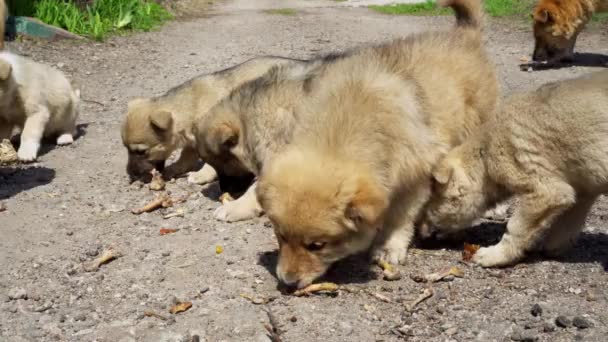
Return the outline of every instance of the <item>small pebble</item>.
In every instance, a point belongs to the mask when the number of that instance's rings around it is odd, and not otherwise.
[[[171,253],[168,251],[166,251],[161,254],[163,255],[161,256],[166,257],[170,256]]]
[[[572,320],[572,324],[579,329],[585,329],[589,328],[593,326],[592,322],[585,318],[581,316],[577,316]]]
[[[565,328],[570,327],[572,324],[572,322],[565,316],[559,316],[555,319],[555,323],[558,327]]]
[[[74,321],[85,321],[86,319],[86,315],[84,313],[80,312],[81,313],[77,313],[74,317]]]
[[[203,294],[209,291],[210,288],[207,286],[205,286],[199,290],[201,294]]]
[[[8,297],[13,300],[22,299],[27,299],[27,293],[25,289],[21,288],[14,288],[10,290],[8,294]]]
[[[297,322],[297,317],[296,316],[292,316],[290,319],[290,321],[294,323]]]
[[[534,304],[532,307],[531,312],[531,314],[535,317],[541,316],[543,312],[543,311],[542,307],[538,304]]]
[[[533,331],[529,330],[519,330],[512,333],[511,338],[514,341],[529,342],[533,342],[538,340],[538,336],[535,335]]]
[[[543,332],[549,333],[550,332],[554,332],[555,330],[555,325],[550,322],[545,322],[543,325]]]

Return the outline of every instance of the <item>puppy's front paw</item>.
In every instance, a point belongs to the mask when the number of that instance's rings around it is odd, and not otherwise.
[[[474,255],[472,259],[473,262],[483,267],[497,267],[508,266],[513,264],[518,261],[518,257],[513,256],[513,254],[508,252],[503,244],[499,243],[499,244],[493,246],[480,248]]]
[[[72,134],[67,133],[59,136],[56,141],[57,145],[68,145],[73,143],[73,138]]]
[[[224,204],[215,210],[214,214],[214,218],[220,221],[229,222],[233,222],[251,219],[256,217],[261,214],[257,208],[247,205],[247,203],[240,203],[237,199],[236,201],[228,202]]]
[[[209,172],[203,168],[203,169],[200,170],[195,172],[189,172],[188,175],[188,180],[187,178],[188,183],[194,184],[203,185],[214,182],[216,180],[217,176],[215,172]]]
[[[17,154],[20,161],[25,162],[31,162],[35,161],[37,157],[37,153],[40,146],[41,145],[37,142],[31,141],[22,141],[19,149]]]
[[[405,263],[407,256],[407,244],[403,242],[389,240],[382,245],[376,246],[372,252],[372,260],[376,262],[382,260],[394,265],[401,264]]]

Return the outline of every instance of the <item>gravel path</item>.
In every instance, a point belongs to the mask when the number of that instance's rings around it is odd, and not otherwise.
[[[332,1],[254,1],[242,0],[217,3],[207,18],[172,22],[156,32],[111,38],[107,43],[37,42],[8,43],[9,49],[59,67],[80,84],[84,98],[104,104],[84,103],[81,118],[83,134],[72,147],[49,148],[36,165],[0,168],[0,198],[8,209],[0,214],[0,341],[190,341],[195,334],[203,341],[268,341],[263,325],[270,320],[264,310],[271,310],[281,330],[283,341],[392,341],[401,339],[415,341],[605,341],[608,334],[608,232],[605,221],[608,205],[604,199],[597,205],[575,250],[560,260],[534,260],[505,270],[485,270],[460,263],[460,244],[413,247],[403,280],[384,282],[378,270],[357,257],[340,263],[327,279],[346,284],[355,290],[334,296],[293,297],[280,294],[274,274],[277,243],[265,218],[229,225],[212,220],[213,209],[220,205],[204,196],[215,189],[189,185],[182,179],[167,185],[174,195],[193,194],[180,206],[187,212],[183,218],[163,219],[161,211],[137,216],[129,212],[154,197],[148,189],[129,186],[125,172],[126,154],[120,139],[119,126],[129,98],[156,95],[196,75],[233,65],[256,55],[270,54],[302,58],[452,25],[452,17],[391,17]],[[592,69],[575,68],[529,73],[519,71],[517,63],[531,52],[532,38],[528,24],[491,21],[486,29],[487,45],[498,67],[504,93],[533,88],[545,82],[582,74]],[[465,271],[464,278],[433,284],[434,296],[410,311],[405,308],[428,286],[411,280],[410,275],[430,273],[456,264]],[[597,29],[581,34],[577,50],[608,54],[608,34]],[[85,272],[84,265],[110,247],[123,255],[94,272]],[[502,228],[498,226],[473,234],[470,241],[488,244],[498,240]],[[167,311],[175,301],[192,301],[190,310],[174,315]],[[298,8],[294,16],[272,15],[262,10],[283,7]],[[241,297],[242,293],[270,301],[266,304],[255,304]],[[159,228],[180,229],[174,234],[159,236]],[[145,316],[147,309],[168,319]],[[216,254],[216,246],[224,247],[222,253]]]

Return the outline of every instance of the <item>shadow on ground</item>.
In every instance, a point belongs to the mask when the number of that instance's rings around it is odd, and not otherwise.
[[[55,171],[45,167],[23,167],[19,168],[11,167],[0,167],[0,200],[7,199],[19,193],[41,185],[49,184],[55,177]]]
[[[520,69],[523,71],[527,71],[531,68],[532,71],[552,70],[578,66],[579,67],[597,67],[608,68],[608,55],[599,54],[593,53],[575,53],[572,62],[563,62],[559,61],[555,62],[539,63],[535,62],[531,63],[520,64]]]

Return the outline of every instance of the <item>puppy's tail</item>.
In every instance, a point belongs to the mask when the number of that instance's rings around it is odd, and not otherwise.
[[[481,31],[484,21],[484,12],[482,2],[482,0],[438,0],[436,4],[440,7],[450,7],[454,10],[456,18],[456,26],[460,28],[469,28]]]

